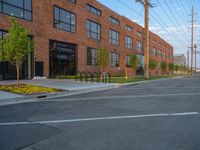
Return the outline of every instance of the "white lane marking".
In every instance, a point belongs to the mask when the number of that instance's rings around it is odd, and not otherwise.
[[[198,112],[184,112],[182,113],[173,113],[157,114],[151,114],[139,115],[123,116],[118,116],[104,117],[90,118],[74,119],[57,120],[38,121],[32,121],[34,122],[29,121],[25,122],[14,122],[0,123],[0,126],[4,126],[17,125],[24,125],[41,124],[54,124],[63,123],[78,122],[89,121],[106,120],[123,119],[139,118],[156,117],[173,116],[182,116],[193,115],[197,115],[200,113]]]
[[[66,99],[68,98],[64,99],[63,98],[61,99],[53,99],[45,100],[45,102],[48,101],[71,101],[86,100],[92,100],[107,99],[112,99],[116,98],[114,99],[127,98],[137,98],[152,97],[161,97],[176,96],[189,96],[196,95],[200,95],[200,93],[173,93],[171,94],[166,94],[150,95],[133,95],[117,96],[111,96],[99,97],[95,97],[79,98],[72,98]]]
[[[173,89],[177,89],[177,87],[171,86],[157,87],[153,87],[149,86],[151,87],[140,87],[136,88],[138,87],[130,88],[126,88],[128,87],[117,89],[115,89],[115,91],[130,90],[145,90],[160,89],[169,89],[167,88]],[[178,87],[178,89],[199,89],[200,87]]]

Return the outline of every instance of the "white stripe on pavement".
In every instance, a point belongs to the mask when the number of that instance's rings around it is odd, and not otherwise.
[[[161,97],[176,96],[187,96],[200,95],[200,93],[173,93],[171,94],[166,94],[150,95],[132,95],[116,96],[111,96],[99,97],[95,97],[79,98],[72,98],[66,99],[68,98],[64,99],[63,98],[61,99],[56,99],[44,100],[47,101],[71,101],[86,100],[92,100],[107,99],[115,99],[119,98],[117,99],[122,98],[138,98],[153,97]]]
[[[14,122],[0,123],[0,126],[4,126],[17,125],[24,125],[41,124],[54,124],[63,123],[78,122],[89,121],[106,120],[123,119],[140,118],[155,117],[172,116],[182,116],[193,115],[197,115],[200,113],[198,112],[185,112],[183,113],[174,113],[158,114],[151,114],[139,115],[123,116],[118,116],[104,117],[90,118],[74,119],[57,120],[42,121],[38,121],[28,122],[30,121],[24,122]]]

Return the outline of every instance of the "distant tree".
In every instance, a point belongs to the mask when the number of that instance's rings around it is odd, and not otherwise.
[[[157,65],[157,61],[153,59],[149,59],[149,69],[153,71],[155,68],[156,70]]]
[[[0,61],[7,61],[9,62],[16,67],[17,79],[17,85],[19,85],[19,74],[21,65],[23,61],[29,53],[30,53],[34,46],[34,43],[28,35],[29,34],[28,30],[24,28],[24,27],[17,23],[16,19],[12,18],[11,19],[11,26],[6,35],[5,38],[1,39],[0,42]]]
[[[108,65],[109,59],[109,53],[107,49],[105,48],[100,48],[96,49],[96,58],[97,62],[96,62],[99,67],[100,65],[101,71],[102,74],[104,68]]]
[[[184,66],[182,65],[180,65],[179,68],[181,74],[183,74],[184,70]]]
[[[170,62],[168,65],[169,71],[173,71],[174,69],[174,63]]]
[[[180,67],[178,67],[180,66],[176,64],[175,63],[174,68],[177,74],[177,72],[178,72]]]
[[[183,68],[184,73],[188,72],[187,71],[187,67],[185,65]]]
[[[162,61],[161,63],[162,75],[165,71],[166,74],[167,65],[166,61]]]

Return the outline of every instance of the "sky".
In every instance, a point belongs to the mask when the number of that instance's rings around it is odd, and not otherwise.
[[[191,50],[187,47],[191,47],[191,21],[192,5],[194,8],[194,13],[195,11],[194,20],[195,20],[194,25],[195,29],[194,30],[194,42],[197,46],[197,51],[199,51],[199,54],[197,54],[197,67],[200,67],[200,0],[149,0],[153,6],[150,10],[149,19],[149,30],[157,34],[171,44],[174,48],[174,54],[184,54],[187,58],[187,50]],[[143,26],[144,24],[144,6],[140,3],[134,1],[136,0],[96,0],[98,1],[119,14],[125,16],[131,20],[138,23]]]

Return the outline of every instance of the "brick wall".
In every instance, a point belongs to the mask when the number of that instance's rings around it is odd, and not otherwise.
[[[44,75],[48,77],[49,75],[49,39],[64,42],[75,44],[77,45],[77,71],[99,71],[100,68],[95,66],[87,66],[87,47],[97,48],[101,47],[106,48],[110,51],[116,52],[120,54],[120,71],[125,71],[125,61],[126,55],[130,55],[136,53],[136,41],[138,40],[143,42],[143,36],[138,36],[137,31],[143,32],[143,28],[139,25],[131,21],[125,17],[119,15],[98,2],[94,0],[77,0],[77,4],[73,4],[67,0],[33,0],[33,22],[23,20],[21,19],[17,19],[21,24],[30,30],[30,33],[34,38],[36,45],[34,52],[34,57],[35,61],[44,61]],[[76,33],[72,33],[53,28],[53,7],[54,5],[58,6],[64,9],[76,14]],[[173,55],[173,48],[170,44],[166,42],[157,35],[151,32],[150,33],[150,48],[154,47],[158,50],[159,49],[169,55]],[[86,32],[86,20],[88,19],[97,22],[101,25],[101,42],[88,38]],[[117,30],[120,34],[120,41],[119,46],[111,45],[109,41],[109,29]],[[9,15],[0,14],[0,29],[8,30],[9,26]],[[97,16],[85,9],[86,2],[93,6],[101,10],[101,17]],[[131,50],[125,48],[125,36],[127,35],[133,38],[133,49]],[[114,73],[119,73],[119,67],[111,67],[107,66],[104,70]],[[120,21],[120,26],[116,25],[110,23],[109,19],[110,15]],[[134,30],[133,32],[125,31],[125,25],[131,26]],[[127,72],[131,75],[136,73],[131,69],[127,67]],[[163,61],[163,58],[155,57],[150,57],[159,61]],[[156,40],[156,42],[154,45],[151,41]],[[166,59],[167,63],[170,62],[169,58]],[[164,46],[159,46],[158,43],[160,43]]]

